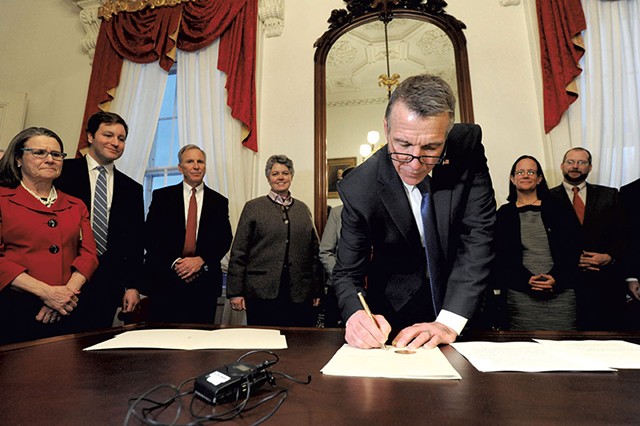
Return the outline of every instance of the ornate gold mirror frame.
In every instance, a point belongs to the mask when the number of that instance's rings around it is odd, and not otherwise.
[[[459,122],[474,122],[466,39],[462,31],[467,27],[463,23],[445,12],[446,2],[441,0],[345,0],[346,9],[334,9],[328,21],[329,29],[313,44],[316,49],[314,58],[315,68],[314,82],[315,86],[315,141],[314,150],[315,182],[314,189],[315,199],[314,214],[317,229],[321,236],[328,214],[327,204],[328,192],[327,138],[327,98],[326,71],[327,57],[332,47],[340,37],[352,30],[368,23],[379,21],[389,22],[395,19],[407,19],[421,21],[434,25],[447,35],[453,46],[458,98]]]

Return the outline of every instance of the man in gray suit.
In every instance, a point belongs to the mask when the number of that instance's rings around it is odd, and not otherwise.
[[[491,245],[495,220],[495,201],[478,125],[454,124],[455,98],[448,84],[438,77],[422,75],[408,78],[395,90],[389,101],[384,120],[385,135],[388,143],[342,181],[338,189],[343,202],[342,227],[334,276],[334,286],[346,328],[345,340],[351,345],[363,348],[377,347],[387,340],[392,328],[402,329],[392,342],[398,347],[430,347],[454,341],[472,316],[486,286],[493,254]],[[356,294],[366,287],[366,299],[375,315],[375,322],[368,317]]]

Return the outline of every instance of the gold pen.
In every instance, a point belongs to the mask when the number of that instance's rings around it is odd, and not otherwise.
[[[369,316],[376,327],[380,328],[372,313],[361,292],[358,292],[358,296],[361,303],[364,309],[368,316]],[[384,342],[380,343],[382,349],[387,349],[387,348]]]

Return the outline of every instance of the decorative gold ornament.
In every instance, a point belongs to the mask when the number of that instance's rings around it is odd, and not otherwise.
[[[400,83],[400,75],[394,72],[390,78],[387,74],[380,74],[378,83],[380,87],[387,87],[388,95],[392,92],[392,88]]]
[[[104,20],[109,21],[111,17],[121,12],[136,12],[144,9],[148,7],[152,9],[162,7],[172,7],[184,2],[194,1],[196,0],[105,0],[104,5],[99,8],[98,16]]]

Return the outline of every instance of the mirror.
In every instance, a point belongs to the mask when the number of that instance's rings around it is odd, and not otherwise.
[[[317,229],[321,236],[328,213],[327,206],[340,204],[335,187],[342,171],[347,167],[360,164],[370,156],[370,152],[386,144],[382,122],[391,84],[385,85],[382,75],[401,78],[422,73],[435,73],[450,83],[457,97],[456,122],[473,122],[473,114],[465,38],[463,32],[464,24],[444,12],[442,2],[429,0],[425,3],[408,0],[344,0],[348,9],[332,10],[329,29],[315,42],[315,204],[314,213]]]

